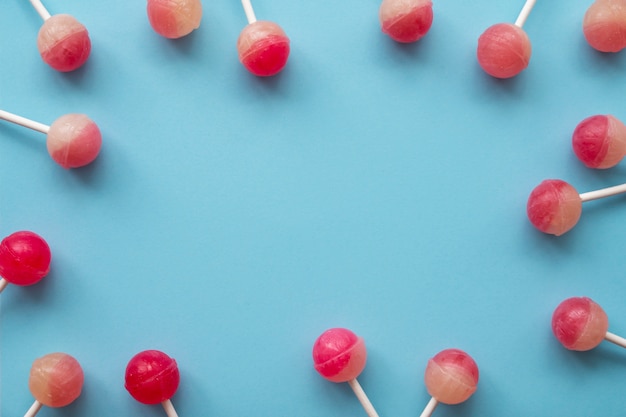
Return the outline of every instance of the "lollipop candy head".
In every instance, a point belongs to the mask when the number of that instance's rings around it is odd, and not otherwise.
[[[552,319],[552,329],[555,336],[564,347],[571,350],[582,351],[586,351],[594,348],[602,342],[608,330],[608,317],[602,308],[592,300],[586,297],[573,297],[563,301],[554,311]]]
[[[425,373],[425,383],[428,391],[431,396],[440,402],[447,404],[458,404],[468,399],[476,391],[479,375],[478,368],[474,360],[466,353],[458,349],[447,349],[440,352],[428,361]]]
[[[622,0],[596,0],[589,8],[585,14],[583,22],[583,33],[588,43],[595,49],[602,52],[617,52],[626,47],[626,3]]]
[[[51,256],[50,248],[44,239],[35,233],[28,231],[19,231],[8,236],[0,242],[0,276],[10,283],[16,285],[25,286],[34,284],[38,282],[48,274],[50,268]]]
[[[29,388],[35,399],[44,405],[50,407],[62,407],[67,405],[74,401],[80,395],[84,380],[84,376],[82,368],[76,359],[69,355],[64,353],[52,353],[37,359],[33,362],[30,373],[29,382]]]
[[[167,38],[174,39],[182,37],[187,35],[200,26],[202,15],[202,5],[200,0],[148,0],[147,5],[147,12],[149,21],[153,29],[159,34]]]
[[[433,18],[432,0],[383,0],[379,10],[379,18],[381,25],[382,31],[398,42],[407,43],[416,41],[423,37],[429,30],[432,24]]]
[[[259,76],[271,76],[276,74],[281,71],[286,64],[290,50],[290,40],[280,26],[275,23],[267,21],[257,21],[246,26],[241,32],[237,42],[237,48],[240,62],[253,74]]]
[[[156,350],[149,350],[138,353],[130,360],[127,366],[125,374],[125,387],[134,399],[144,404],[157,404],[170,399],[175,393],[178,387],[180,380],[180,376],[176,361],[164,353]]]
[[[569,184],[561,180],[544,180],[530,194],[527,204],[527,214],[529,219],[534,226],[542,232],[559,236],[565,233],[575,226],[581,216],[582,210],[582,201],[577,191]]]
[[[616,118],[610,115],[596,115],[585,119],[577,125],[572,137],[572,144],[574,152],[579,159],[588,167],[593,168],[606,169],[614,166],[621,161],[626,154],[626,126]]]
[[[350,330],[343,328],[334,328],[326,331],[315,341],[313,349],[313,357],[315,369],[325,378],[333,382],[345,382],[355,379],[363,370],[365,366],[367,357],[366,348],[363,339],[357,336]]]
[[[102,140],[101,134],[97,125],[90,119],[86,116],[81,114],[67,114],[54,121],[49,130],[47,137],[47,148],[50,155],[55,161],[64,168],[75,168],[84,166],[92,162],[96,158],[100,151]]]
[[[86,28],[72,16],[65,14],[60,14],[52,16],[46,20],[40,29],[37,40],[37,45],[42,59],[50,66],[56,70],[63,72],[67,72],[72,71],[82,66],[88,58],[91,50],[91,42]]]
[[[477,51],[477,58],[480,65],[486,73],[494,77],[503,79],[514,77],[528,66],[532,52],[530,40],[524,30],[514,24],[504,23],[500,23],[490,27],[479,37]]]

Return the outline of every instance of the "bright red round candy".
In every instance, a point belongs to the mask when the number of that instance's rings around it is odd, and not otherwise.
[[[282,70],[287,62],[290,51],[290,40],[280,26],[275,23],[267,21],[257,21],[246,26],[241,32],[237,42],[237,48],[240,61],[252,74],[259,76],[271,76],[276,74]]]
[[[573,297],[567,299],[560,303],[553,313],[552,322],[552,329],[555,336],[564,347],[570,350],[582,351],[586,351],[594,348],[604,340],[608,329],[608,318],[605,312],[599,305],[589,298],[585,297]]]
[[[545,233],[559,236],[565,233],[574,227],[579,220],[582,213],[582,201],[576,189],[565,181],[554,179],[542,181],[538,186],[534,188],[529,197],[527,203],[527,214],[530,221],[537,229]]]
[[[345,382],[355,379],[363,370],[366,364],[367,354],[363,339],[347,329],[343,328],[334,328],[326,331],[315,341],[313,349],[314,368],[325,378],[333,382]]]
[[[480,65],[486,73],[494,77],[504,79],[516,76],[528,66],[530,59],[532,50],[530,41],[524,30],[514,24],[504,23],[500,23],[490,27],[479,37],[477,51],[477,58]]]
[[[180,376],[176,361],[163,352],[156,350],[146,350],[135,355],[129,362],[126,369],[125,378],[125,387],[134,399],[142,403],[147,404],[158,404],[170,399],[175,393],[179,385],[180,380]]]
[[[38,282],[47,275],[50,269],[51,255],[50,249],[47,243],[41,236],[29,231],[19,231],[8,236],[0,242],[0,276],[10,283],[15,285],[26,286],[34,284]]]
[[[424,36],[430,30],[433,20],[433,8],[431,0],[383,0],[379,10],[379,20],[381,24],[382,31],[387,34],[394,40],[398,42],[405,43],[415,42]]]
[[[613,116],[609,115],[595,115],[585,119],[578,124],[573,133],[572,140],[573,151],[576,155],[587,167],[601,169],[609,168],[614,166],[622,160],[626,154],[626,127],[623,123]]]
[[[88,32],[86,28],[72,16],[65,14],[58,14],[47,19],[42,26],[38,34],[37,43],[40,54],[42,58],[46,63],[57,71],[66,72],[72,71],[82,66],[87,60],[91,51],[91,44]]]

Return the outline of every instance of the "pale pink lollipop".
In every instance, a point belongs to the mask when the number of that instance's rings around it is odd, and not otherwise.
[[[184,37],[199,27],[202,17],[202,5],[200,0],[147,0],[147,12],[149,21],[155,32],[167,38],[174,39]]]
[[[578,124],[574,131],[572,138],[572,144],[574,152],[579,159],[588,167],[593,168],[604,169],[612,167],[621,161],[626,154],[626,126],[619,120],[613,116],[609,115],[596,115],[587,118]]]
[[[486,73],[494,77],[504,79],[516,76],[528,66],[530,59],[532,50],[530,41],[526,33],[522,28],[527,18],[535,4],[536,0],[527,0],[523,8],[514,24],[504,23],[499,23],[488,28],[478,39],[477,56],[479,64]]]
[[[474,360],[464,351],[457,349],[445,349],[437,354],[429,360],[426,368],[424,377],[427,390],[432,397],[422,413],[420,417],[429,417],[439,403],[454,405],[466,401],[476,390],[479,377],[479,370]]]
[[[65,14],[60,14],[52,16],[50,14],[43,5],[40,0],[30,0],[35,9],[45,22],[40,29],[37,40],[37,44],[41,57],[49,66],[58,71],[65,72],[72,71],[82,66],[87,60],[90,54],[91,48],[91,44],[88,32],[85,27],[72,16]]]
[[[596,0],[589,8],[585,14],[583,22],[583,33],[588,43],[597,50],[603,52],[618,52],[626,47],[626,0]]]
[[[0,118],[40,132],[47,135],[47,149],[52,159],[64,168],[75,168],[84,166],[92,162],[98,156],[102,143],[102,139],[100,131],[97,125],[84,114],[68,114],[60,117],[49,126],[5,111],[0,110]]]
[[[66,406],[73,402],[80,395],[84,380],[84,376],[82,368],[76,359],[69,355],[64,353],[51,353],[35,360],[32,365],[30,373],[29,384],[29,388],[35,399],[35,401],[24,417],[34,417],[43,405],[56,408]]]
[[[572,297],[561,302],[554,312],[552,318],[552,329],[555,336],[564,347],[570,350],[581,351],[587,351],[597,347],[604,339],[620,346],[626,348],[626,339],[607,331],[608,327],[608,318],[605,312],[599,305],[589,298],[585,297]]]
[[[433,19],[432,0],[383,0],[379,10],[379,18],[381,26],[383,32],[390,36],[394,41],[405,43],[415,42],[424,36],[428,32],[431,27]]]
[[[582,203],[619,194],[626,192],[626,184],[619,185],[599,190],[579,194],[574,187],[563,180],[551,179],[542,181],[531,193],[527,203],[527,214],[531,223],[542,232],[559,236],[570,230],[577,224],[582,212]]]
[[[313,349],[313,358],[315,369],[326,379],[335,383],[348,382],[369,417],[378,417],[377,413],[356,378],[363,370],[366,364],[367,354],[364,340],[346,328],[333,328],[326,331],[315,341]]]

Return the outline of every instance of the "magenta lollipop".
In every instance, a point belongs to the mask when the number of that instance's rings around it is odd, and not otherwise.
[[[618,52],[626,47],[626,0],[596,0],[588,9],[584,15],[583,26],[583,33],[588,43],[595,49],[602,52]]]
[[[431,0],[383,0],[379,10],[379,19],[382,31],[398,42],[405,43],[415,42],[423,37],[428,32],[431,27],[433,19],[433,8]]]
[[[18,231],[4,238],[0,243],[0,291],[1,293],[8,284],[12,284],[20,286],[29,286],[37,283],[47,275],[50,269],[51,257],[51,252],[49,247],[45,240],[40,236],[30,231]]]
[[[530,59],[532,50],[530,41],[526,33],[522,28],[527,18],[535,4],[536,0],[527,0],[523,8],[514,24],[505,23],[501,23],[491,26],[479,37],[477,51],[477,56],[479,64],[486,73],[494,77],[504,79],[516,76],[528,66]]]
[[[49,66],[58,71],[63,72],[67,72],[72,71],[82,66],[88,59],[91,49],[91,42],[86,28],[72,16],[65,14],[60,14],[52,16],[50,14],[43,5],[40,0],[29,0],[44,21],[37,38],[37,44],[41,57]]]
[[[578,124],[573,133],[572,140],[573,151],[576,155],[587,167],[601,169],[611,168],[620,162],[626,154],[626,126],[619,120],[613,116],[609,115],[595,115],[585,119]]]
[[[202,15],[202,5],[200,0],[147,0],[147,12],[150,23],[155,32],[166,38],[175,39],[183,37],[189,34],[200,26]]]

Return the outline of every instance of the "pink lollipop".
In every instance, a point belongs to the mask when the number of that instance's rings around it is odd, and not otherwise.
[[[585,38],[590,45],[597,50],[603,52],[618,52],[626,47],[626,0],[596,0],[589,8],[585,14],[583,22],[583,30]]]
[[[535,4],[536,0],[527,0],[515,23],[516,24],[502,23],[491,26],[479,37],[477,51],[477,56],[479,64],[485,72],[494,77],[504,79],[514,77],[522,71],[528,66],[530,59],[532,50],[530,41],[522,27]]]
[[[20,231],[12,234],[3,239],[0,243],[0,293],[9,283],[20,286],[27,286],[35,284],[45,277],[48,273],[50,268],[51,256],[50,248],[46,242],[41,236],[29,231]]]
[[[429,30],[432,24],[433,18],[432,0],[383,0],[379,10],[379,18],[381,25],[382,31],[387,34],[395,41],[405,43],[415,42],[424,36]]]
[[[84,166],[94,161],[100,151],[102,140],[100,131],[97,125],[84,114],[68,114],[60,117],[50,126],[45,125],[8,112],[0,110],[0,118],[19,125],[47,134],[47,148],[52,159],[64,168],[75,168]]]
[[[346,328],[333,328],[324,332],[314,343],[313,352],[314,367],[324,378],[335,383],[348,382],[369,417],[378,417],[377,413],[356,378],[364,369],[366,362],[367,354],[364,340]]]
[[[589,298],[585,297],[572,297],[561,302],[554,312],[552,318],[552,329],[555,336],[564,347],[570,350],[581,351],[585,351],[593,349],[605,340],[626,348],[626,339],[616,335],[607,331],[608,327],[608,318],[605,312],[599,305]]]
[[[468,354],[461,350],[457,349],[447,349],[440,352],[428,361],[425,373],[425,382],[428,392],[432,397],[420,417],[429,417],[440,402],[446,404],[458,404],[467,400],[476,390],[479,377],[479,371],[475,362]]]
[[[178,417],[170,399],[174,395],[178,388],[180,380],[180,376],[176,361],[161,351],[155,350],[147,350],[139,353],[130,360],[127,366],[125,374],[125,387],[134,399],[144,404],[157,404],[161,403],[168,417]]]
[[[237,48],[240,61],[248,71],[257,76],[271,76],[276,74],[282,70],[286,64],[290,50],[290,40],[280,26],[275,23],[267,21],[257,21],[251,4],[249,0],[242,0],[243,7],[249,24],[241,32],[237,42]]]
[[[582,203],[626,192],[626,184],[610,187],[595,191],[579,194],[574,187],[564,181],[551,179],[542,181],[530,194],[527,204],[527,214],[531,223],[542,232],[559,236],[572,229],[578,221],[582,212]]]
[[[29,388],[35,399],[35,401],[24,417],[34,417],[43,405],[54,408],[63,407],[68,405],[78,398],[81,392],[84,380],[84,376],[82,368],[76,359],[69,355],[64,353],[51,353],[35,360],[32,365],[29,380]]]
[[[40,29],[37,40],[37,45],[41,56],[44,61],[55,70],[62,72],[67,72],[72,71],[82,66],[88,58],[91,50],[91,42],[86,28],[72,16],[65,14],[59,14],[52,17],[43,5],[40,0],[30,0],[36,10],[44,21],[44,23]]]
[[[202,5],[200,0],[147,0],[147,12],[149,21],[155,32],[167,38],[174,39],[184,37],[200,26],[202,15]]]
[[[574,131],[572,139],[572,144],[574,152],[579,159],[588,167],[593,168],[604,169],[612,167],[621,161],[626,154],[626,126],[616,118],[610,115],[596,115],[585,119],[579,123]]]

